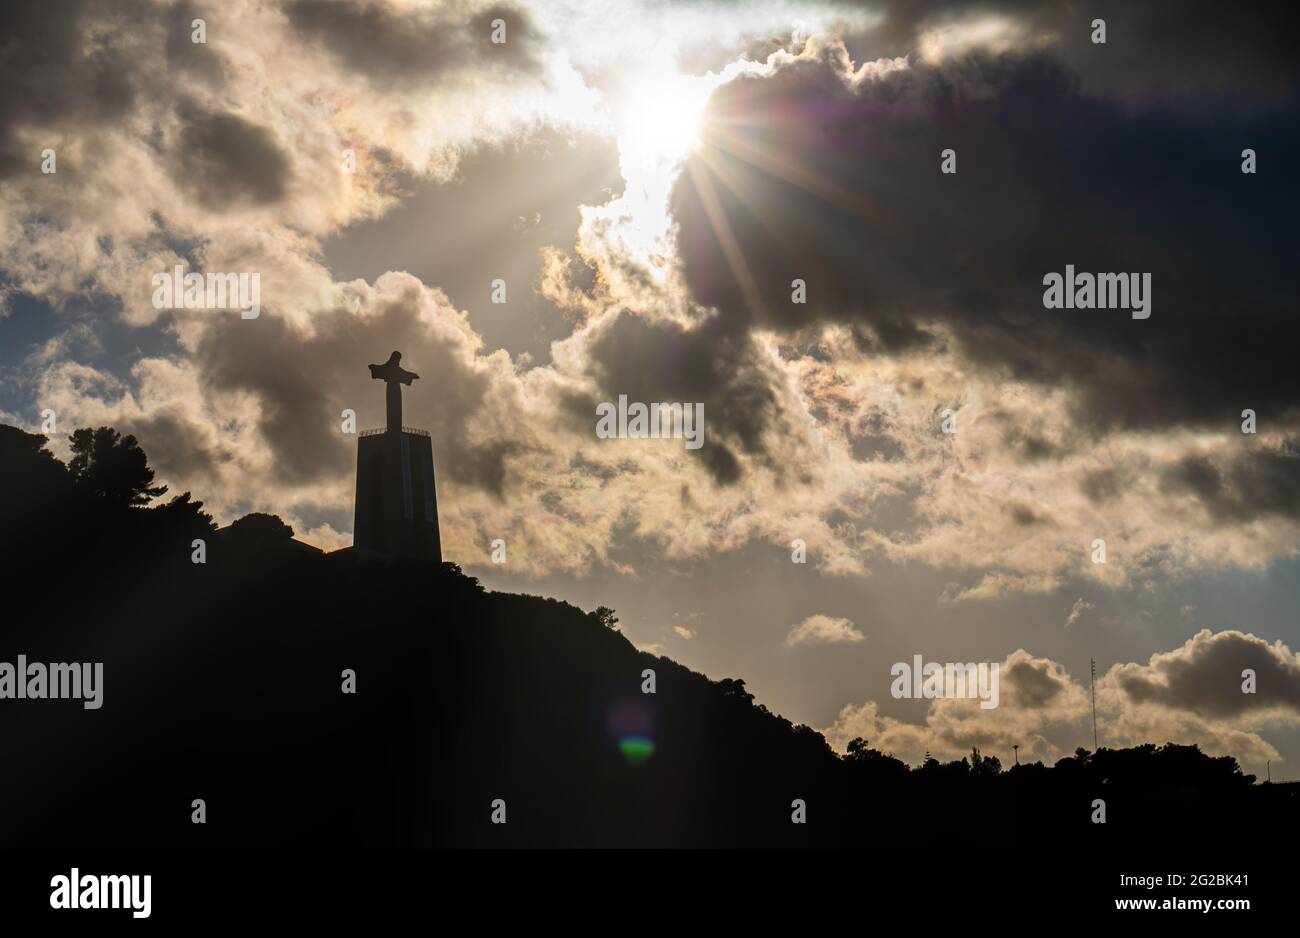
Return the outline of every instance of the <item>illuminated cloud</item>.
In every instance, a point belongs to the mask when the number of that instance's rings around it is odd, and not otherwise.
[[[1086,612],[1094,608],[1093,604],[1087,602],[1080,598],[1074,602],[1065,623],[1065,627],[1069,628],[1079,623]]]
[[[807,617],[792,627],[784,642],[790,646],[807,643],[814,644],[854,643],[864,641],[866,637],[855,627],[853,622],[846,618],[830,617],[819,613]]]
[[[1231,754],[1244,763],[1279,759],[1279,751],[1262,735],[1272,729],[1300,727],[1300,658],[1281,642],[1270,644],[1248,633],[1229,631],[1214,633],[1207,628],[1171,652],[1154,654],[1147,664],[1116,664],[1096,681],[1097,715],[1101,745],[1114,748],[1152,742],[1196,743],[1212,755]],[[844,707],[832,725],[823,731],[833,746],[841,752],[850,740],[861,735],[874,747],[917,765],[927,751],[940,760],[961,759],[975,746],[988,755],[1007,755],[1018,744],[1021,761],[1052,762],[1082,747],[1092,750],[1091,704],[1086,681],[1076,682],[1062,664],[1018,650],[1000,663],[1000,706],[981,710],[978,700],[939,699],[930,702],[923,722],[913,723],[880,714],[876,701]],[[1266,693],[1242,694],[1242,667],[1255,667]]]

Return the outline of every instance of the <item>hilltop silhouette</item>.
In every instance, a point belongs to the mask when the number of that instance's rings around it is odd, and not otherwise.
[[[280,518],[254,513],[220,530],[188,492],[166,499],[136,441],[107,428],[74,432],[68,466],[50,454],[45,437],[0,425],[0,566],[3,588],[0,660],[104,661],[103,707],[91,712],[74,701],[0,701],[0,842],[13,846],[72,845],[679,846],[867,846],[886,838],[964,837],[980,825],[1001,838],[1018,831],[1114,838],[1184,830],[1297,832],[1297,785],[1257,785],[1232,759],[1173,744],[1078,753],[1049,767],[1037,762],[1008,768],[977,752],[959,761],[911,767],[859,739],[839,756],[816,731],[773,714],[734,677],[716,681],[631,646],[611,609],[584,611],[549,598],[488,592],[453,564],[365,560],[348,551],[325,554],[298,541]],[[1108,802],[1105,830],[1089,823],[1093,798]],[[791,801],[804,799],[809,823],[791,824]],[[192,800],[205,801],[206,824],[191,824]],[[491,823],[493,800],[506,802],[507,824]],[[645,669],[655,671],[656,694],[642,693]],[[204,541],[206,563],[192,563],[195,539]],[[341,692],[348,669],[355,673],[355,694]]]

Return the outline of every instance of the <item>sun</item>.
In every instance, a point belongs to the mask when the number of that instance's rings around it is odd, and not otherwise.
[[[626,184],[623,196],[610,208],[624,219],[618,236],[627,250],[660,274],[665,271],[664,260],[673,253],[672,220],[669,208],[670,194],[688,159],[700,147],[709,97],[723,79],[714,73],[696,76],[679,73],[673,61],[658,57],[628,75],[609,97],[610,114],[618,146],[620,170]]]
[[[700,143],[707,101],[717,82],[714,75],[694,76],[661,73],[640,76],[622,89],[616,100],[616,126],[621,154],[641,170],[662,169],[681,164]]]
[[[675,270],[676,250],[675,224],[670,207],[673,191],[685,172],[708,175],[712,162],[710,151],[717,146],[727,147],[726,138],[710,132],[709,100],[720,87],[744,75],[763,74],[769,66],[741,57],[720,70],[693,75],[679,68],[676,48],[661,42],[638,63],[627,68],[613,87],[602,88],[607,124],[617,141],[621,174],[626,184],[623,194],[600,207],[588,209],[583,215],[599,226],[614,251],[640,262],[654,280],[663,283]]]

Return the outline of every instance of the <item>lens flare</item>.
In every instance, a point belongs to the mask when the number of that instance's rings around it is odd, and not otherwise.
[[[632,765],[642,765],[653,755],[655,748],[654,741],[646,737],[636,736],[628,736],[620,740],[619,747],[625,759]]]

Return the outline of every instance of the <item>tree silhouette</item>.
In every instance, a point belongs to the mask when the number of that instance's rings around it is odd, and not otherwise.
[[[79,487],[113,504],[131,507],[144,507],[167,491],[167,486],[152,486],[154,472],[148,465],[146,456],[133,435],[122,436],[113,428],[101,427],[94,430],[87,428],[78,429],[69,437],[74,455],[68,467]]]
[[[608,607],[600,606],[590,614],[597,623],[606,628],[616,631],[618,620],[614,610]]]
[[[259,546],[273,546],[287,541],[293,537],[294,529],[277,516],[255,511],[236,520],[230,526],[229,533],[238,543]]]
[[[37,506],[36,499],[53,499],[67,492],[69,480],[65,466],[46,449],[47,437],[37,434],[30,434],[16,427],[0,426],[0,463],[4,468],[5,485],[0,488],[0,502],[29,510]]]
[[[724,697],[732,697],[740,699],[746,702],[750,702],[754,699],[754,695],[745,691],[745,681],[742,679],[723,679],[717,683]]]
[[[983,756],[977,747],[972,747],[971,771],[972,775],[998,775],[1001,771],[1000,760],[995,756]]]

